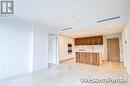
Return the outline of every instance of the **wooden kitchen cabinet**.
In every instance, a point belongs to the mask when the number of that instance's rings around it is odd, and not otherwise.
[[[75,38],[75,45],[103,45],[103,36],[95,36],[93,37],[89,37],[79,38]]]
[[[92,59],[91,64],[98,65],[99,65],[99,54],[97,53],[92,53]]]
[[[76,53],[76,62],[80,63],[80,53]]]
[[[103,44],[103,38],[104,37],[100,36],[98,38],[98,44],[101,45]]]
[[[87,52],[76,52],[76,62],[79,63],[90,64],[95,65],[99,65],[100,64],[99,53],[95,53]]]

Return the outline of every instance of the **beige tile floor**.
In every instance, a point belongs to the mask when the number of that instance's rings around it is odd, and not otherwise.
[[[128,82],[126,83],[81,83],[80,78],[84,77],[87,78],[91,79],[94,78],[100,79],[103,78],[107,78],[109,77],[117,79],[117,78],[122,77],[123,79],[127,79],[128,77],[127,73],[125,69],[122,65],[121,63],[113,62],[104,62],[104,64],[100,67],[91,65],[75,63],[74,60],[67,60],[69,61],[62,62],[62,63],[58,65],[54,65],[50,67],[49,68],[36,73],[30,74],[21,75],[16,77],[1,81],[0,82],[0,86],[130,86]]]

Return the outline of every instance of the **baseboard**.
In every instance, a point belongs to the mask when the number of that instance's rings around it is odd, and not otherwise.
[[[64,59],[66,60],[58,61],[61,63],[68,60],[74,59],[73,56],[72,58]]]

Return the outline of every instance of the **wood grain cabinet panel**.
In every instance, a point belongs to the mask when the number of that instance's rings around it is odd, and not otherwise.
[[[99,62],[98,61],[99,56],[98,53],[93,53],[92,56],[93,59],[91,64],[98,65]]]
[[[99,65],[99,60],[100,62],[99,57],[99,53],[95,53],[85,52],[76,52],[76,62],[79,63],[90,64],[95,65]]]
[[[98,44],[100,45],[101,44],[102,46],[103,42],[103,38],[104,37],[100,36],[98,38]]]
[[[80,62],[80,53],[76,52],[76,62]]]
[[[94,41],[95,39],[94,44],[99,44],[99,37],[95,37]]]
[[[75,45],[103,45],[103,36],[93,36],[95,37],[91,37],[79,38],[75,38]]]

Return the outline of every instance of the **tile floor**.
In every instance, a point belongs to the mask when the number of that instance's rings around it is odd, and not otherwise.
[[[125,69],[122,65],[121,63],[113,62],[104,62],[104,64],[100,67],[91,65],[75,63],[74,60],[70,60],[68,61],[63,62],[60,64],[55,66],[55,65],[52,66],[47,69],[44,70],[36,73],[30,74],[26,74],[22,75],[12,78],[6,80],[0,81],[0,86],[130,86],[129,79],[128,81],[125,79],[128,79],[128,77],[127,73]],[[116,79],[118,78],[122,78],[127,81],[128,82],[126,83],[82,83],[80,79],[83,78],[87,78],[91,79],[95,78],[97,79],[110,78],[108,77]]]

